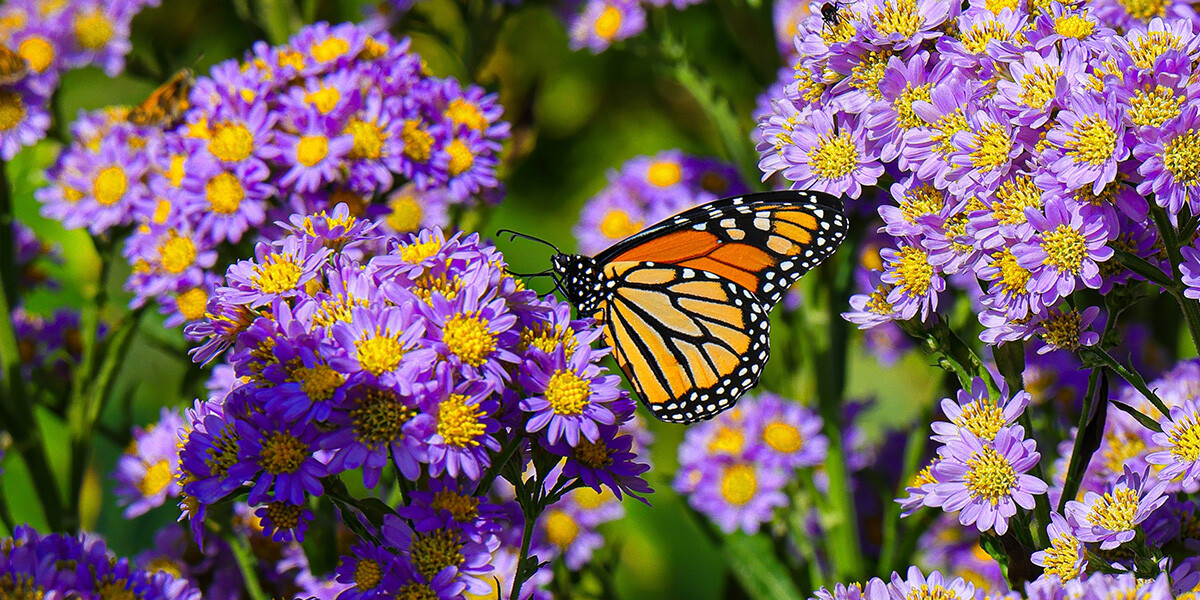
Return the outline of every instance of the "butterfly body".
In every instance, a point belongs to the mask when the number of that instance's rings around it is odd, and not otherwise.
[[[733,405],[739,397],[756,384],[769,355],[769,312],[796,279],[831,254],[845,236],[847,223],[839,200],[826,194],[804,190],[745,195],[716,201],[681,213],[613,245],[593,258],[559,253],[552,262],[562,290],[580,315],[594,318],[603,325],[607,344],[641,400],[661,420],[686,423],[709,418]]]

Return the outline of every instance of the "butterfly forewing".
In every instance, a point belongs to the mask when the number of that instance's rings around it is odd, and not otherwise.
[[[133,124],[148,127],[168,127],[179,121],[189,106],[188,96],[193,84],[193,76],[191,70],[185,69],[180,71],[150,94],[148,98],[137,106],[131,109],[128,116],[128,121]]]
[[[619,262],[606,264],[602,281],[613,292],[603,307],[606,337],[618,363],[647,407],[661,420],[686,423],[706,419],[727,408],[756,383],[769,354],[769,310],[747,288],[709,272],[674,265],[649,262]]]

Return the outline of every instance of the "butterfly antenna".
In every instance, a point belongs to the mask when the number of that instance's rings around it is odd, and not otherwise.
[[[541,277],[550,275],[552,271],[549,269],[540,272],[532,273],[524,273],[516,272],[506,268],[508,274],[518,277],[526,278]]]
[[[562,254],[558,247],[548,241],[529,235],[506,229],[501,229],[497,231],[497,235],[508,234],[510,235],[510,241],[512,241],[518,237],[526,239],[540,243],[554,249],[557,253]]]

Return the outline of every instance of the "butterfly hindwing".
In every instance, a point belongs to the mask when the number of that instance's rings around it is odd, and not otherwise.
[[[651,227],[613,246],[596,257],[598,264],[621,262],[645,262],[668,263],[712,273],[750,290],[767,306],[773,306],[796,280],[831,254],[846,236],[847,221],[837,199],[823,193],[804,191],[784,191],[733,197],[691,209]]]
[[[602,282],[611,293],[601,309],[608,343],[615,351],[615,358],[643,402],[660,420],[685,423],[706,419],[726,409],[757,382],[769,354],[769,309],[747,288],[713,273],[676,265],[647,262],[616,262],[605,265]]]

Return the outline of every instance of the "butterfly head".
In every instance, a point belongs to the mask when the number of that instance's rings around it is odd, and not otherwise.
[[[600,270],[595,260],[587,256],[559,253],[552,258],[553,268],[560,287],[566,296],[568,301],[575,306],[579,314],[583,316],[590,316],[597,310],[601,297]]]

